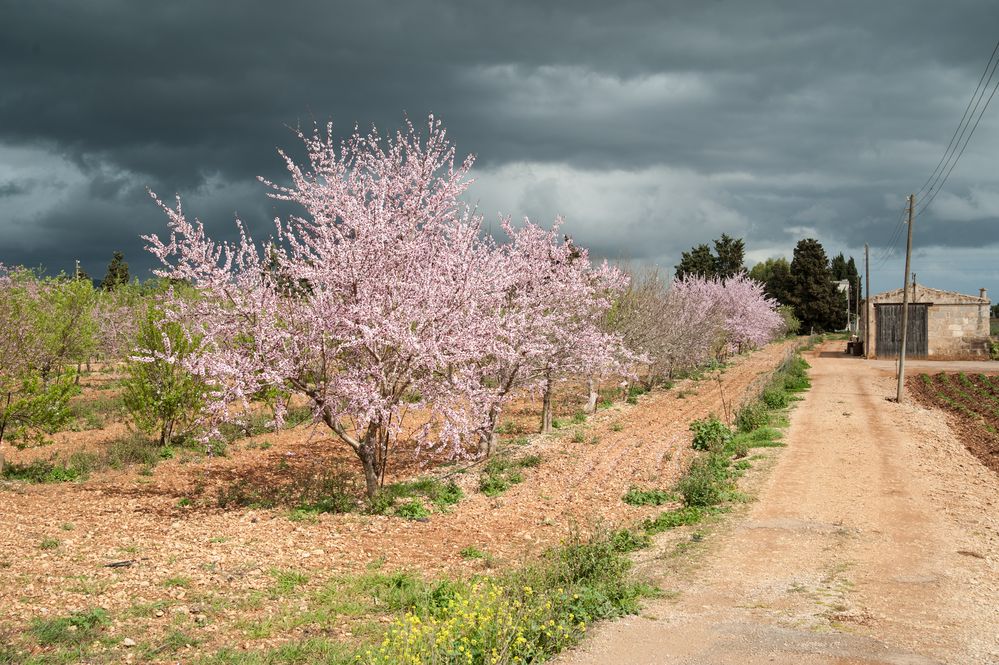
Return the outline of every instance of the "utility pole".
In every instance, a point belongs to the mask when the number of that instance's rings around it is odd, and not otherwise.
[[[861,279],[859,275],[857,275],[856,288],[857,292],[854,305],[855,311],[855,331],[859,339],[860,308],[861,292]]]
[[[870,299],[871,295],[870,288],[869,249],[869,245],[865,242],[865,330],[864,353],[865,358],[868,358],[870,354],[870,333],[869,329],[870,321]]]
[[[904,399],[904,368],[907,339],[909,292],[908,285],[910,270],[913,226],[914,195],[910,194],[909,198],[907,230],[907,239],[903,291],[901,344],[899,353],[897,393],[896,400],[900,404]]]
[[[852,332],[851,329],[850,317],[851,313],[851,300],[850,296],[851,286],[847,277],[846,282],[847,287],[845,291],[846,295],[846,329],[848,334]]]

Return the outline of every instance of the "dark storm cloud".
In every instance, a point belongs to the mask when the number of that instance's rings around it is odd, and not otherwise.
[[[180,192],[211,229],[229,234],[235,210],[258,229],[276,212],[253,176],[281,177],[275,147],[295,144],[287,126],[332,118],[342,132],[357,124],[394,128],[406,112],[417,121],[431,111],[443,117],[460,150],[478,154],[478,183],[471,194],[489,215],[498,210],[547,218],[565,212],[578,239],[611,258],[674,261],[680,249],[724,231],[738,232],[759,252],[786,251],[802,233],[815,232],[835,251],[885,243],[891,235],[903,194],[918,187],[936,162],[995,42],[999,8],[992,2],[817,2],[387,2],[361,3],[112,2],[0,3],[0,261],[62,265],[79,256],[98,273],[114,248],[123,248],[135,267],[146,267],[138,234],[163,229],[163,219],[144,193],[146,185],[165,195]],[[991,161],[999,144],[999,123],[987,117],[947,188],[953,197],[920,218],[922,243],[947,247],[978,247],[999,242],[999,171]],[[29,184],[38,178],[60,179],[64,186]]]

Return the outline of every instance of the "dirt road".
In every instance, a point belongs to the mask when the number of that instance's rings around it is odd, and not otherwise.
[[[600,626],[582,648],[559,661],[564,664],[644,664],[725,665],[838,663],[849,664],[999,663],[999,478],[979,464],[952,435],[944,415],[910,403],[898,405],[884,399],[894,391],[890,372],[830,352],[839,348],[831,346],[811,355],[813,387],[792,415],[786,448],[777,453],[772,470],[757,476],[759,500],[709,538],[700,564],[678,578],[664,579],[662,584],[678,593],[647,608],[642,616]]]

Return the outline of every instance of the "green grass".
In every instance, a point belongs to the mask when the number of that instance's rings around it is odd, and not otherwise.
[[[539,466],[543,461],[542,455],[532,454],[521,457],[517,461],[517,465],[523,468],[533,468]]]
[[[412,520],[419,520],[429,518],[430,512],[419,499],[412,499],[396,506],[394,512],[397,516]]]
[[[426,477],[408,481],[396,483],[385,486],[371,503],[370,512],[377,514],[400,514],[396,508],[399,501],[410,500],[405,504],[412,506],[414,500],[425,499],[439,511],[443,511],[458,503],[463,497],[463,493],[460,487],[452,481],[445,482],[439,479],[431,477]],[[404,513],[411,511],[420,512],[415,507],[402,509]],[[414,519],[407,514],[400,515]],[[419,517],[427,517],[428,513]],[[423,503],[418,501],[422,508]]]
[[[463,559],[468,560],[484,559],[488,556],[486,552],[473,546],[469,546],[462,549],[459,554]]]
[[[131,433],[111,441],[98,453],[79,451],[73,453],[64,459],[54,456],[47,460],[38,459],[26,464],[8,463],[3,469],[2,478],[25,481],[32,483],[54,483],[78,481],[87,479],[92,473],[109,469],[120,469],[136,465],[151,468],[159,461],[172,455],[172,449],[160,447],[140,433]]]
[[[523,481],[522,469],[535,467],[541,464],[543,460],[539,455],[528,455],[515,460],[503,455],[497,455],[487,462],[480,477],[479,490],[488,496],[498,496],[514,485]]]
[[[286,595],[292,592],[299,587],[305,585],[309,580],[308,576],[298,571],[291,570],[270,569],[270,575],[275,579],[275,592],[281,595]]]
[[[29,632],[40,646],[75,646],[88,644],[96,640],[103,630],[111,624],[110,616],[105,610],[98,608],[73,613],[67,616],[45,619],[37,618],[32,620],[29,626]]]
[[[686,506],[675,510],[665,511],[656,517],[646,519],[642,524],[642,528],[647,535],[653,535],[682,526],[692,525],[701,521],[706,513],[702,508],[694,506]]]
[[[410,607],[408,615],[392,627],[383,641],[366,653],[368,664],[377,665],[400,663],[487,663],[542,662],[577,641],[591,622],[637,612],[641,598],[656,594],[655,589],[629,579],[630,562],[615,546],[610,534],[599,534],[587,540],[575,535],[561,546],[548,551],[539,562],[496,577],[451,583],[433,593],[423,595],[420,602]]]
[[[167,588],[189,588],[191,584],[190,578],[179,576],[168,578],[163,581],[163,586]]]
[[[644,506],[648,505],[657,506],[676,501],[678,498],[674,492],[660,489],[643,489],[632,486],[622,498],[625,503],[635,506]]]
[[[731,445],[735,448],[743,445],[747,448],[782,447],[786,444],[780,441],[783,435],[781,431],[772,427],[765,426],[748,432],[740,431],[734,435]]]

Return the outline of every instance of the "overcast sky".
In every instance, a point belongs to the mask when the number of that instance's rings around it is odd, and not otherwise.
[[[460,152],[477,156],[470,197],[490,222],[505,214],[548,222],[558,213],[567,216],[566,230],[597,255],[637,263],[657,263],[672,269],[682,250],[726,232],[746,239],[749,262],[790,253],[798,238],[817,237],[831,255],[842,251],[861,260],[865,241],[878,259],[895,229],[905,194],[919,189],[938,162],[999,37],[999,4],[993,0],[818,2],[457,1],[275,2],[29,2],[0,0],[0,262],[71,271],[75,258],[97,279],[117,248],[141,277],[152,263],[138,235],[165,230],[165,219],[144,191],[183,195],[187,212],[198,215],[213,233],[231,235],[235,213],[258,229],[268,228],[275,210],[255,176],[283,177],[277,147],[296,147],[288,126],[331,119],[342,133],[356,124],[394,130],[406,114],[420,123],[430,111],[443,119]],[[915,225],[914,270],[922,284],[974,293],[983,286],[999,294],[999,105],[996,98],[946,185]],[[874,263],[873,291],[899,287],[902,279],[901,253]]]

